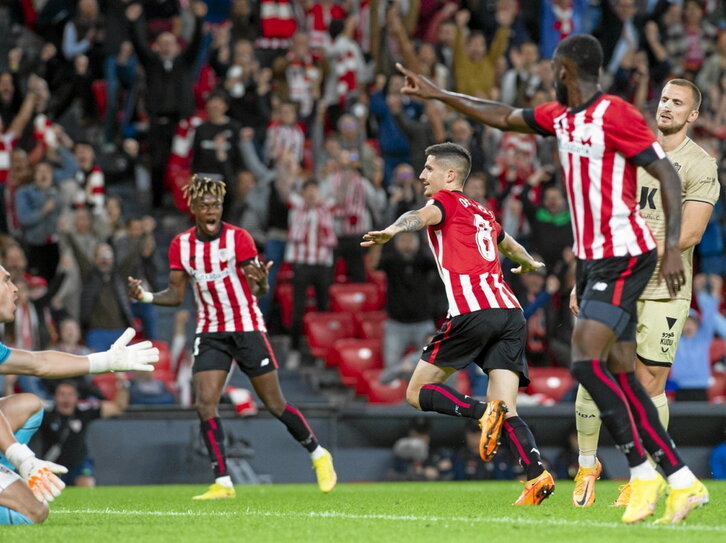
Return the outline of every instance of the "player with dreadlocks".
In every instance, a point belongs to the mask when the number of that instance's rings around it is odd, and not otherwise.
[[[257,394],[267,408],[310,453],[320,490],[327,493],[335,487],[337,478],[330,453],[320,445],[302,413],[287,403],[280,388],[277,372],[278,364],[268,339],[262,314],[258,307],[257,298],[269,291],[268,271],[272,263],[261,264],[252,238],[248,231],[221,221],[225,187],[224,182],[195,176],[183,189],[195,221],[195,226],[177,235],[169,246],[169,285],[167,289],[153,293],[144,291],[139,280],[129,277],[129,296],[142,302],[165,306],[179,306],[183,301],[187,282],[191,280],[197,308],[197,325],[193,351],[193,384],[196,401],[195,406],[201,422],[201,431],[216,478],[207,491],[193,499],[234,498],[235,494],[225,457],[224,435],[217,407],[233,359],[248,376]]]

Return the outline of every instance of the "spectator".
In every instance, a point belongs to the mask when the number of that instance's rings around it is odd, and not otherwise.
[[[710,460],[710,470],[712,479],[721,480],[726,479],[726,441],[719,444],[711,451]]]
[[[80,404],[78,391],[73,381],[64,381],[58,384],[54,395],[55,405],[52,409],[46,412],[38,434],[42,442],[41,449],[43,458],[49,461],[56,462],[68,467],[69,472],[61,477],[65,484],[82,487],[94,487],[96,483],[95,476],[95,462],[89,455],[86,438],[90,423],[99,418],[107,418],[119,415],[126,409],[129,399],[129,383],[123,373],[115,373],[117,390],[115,400]]]
[[[717,35],[717,30],[704,16],[704,10],[701,0],[686,0],[683,4],[683,15],[682,22],[667,27],[664,38],[665,47],[671,60],[674,75],[692,79],[702,66],[705,59],[714,52]]]
[[[389,189],[389,197],[384,222],[391,223],[402,214],[408,211],[421,207],[425,202],[420,182],[418,181],[416,172],[411,165],[404,163],[397,165],[393,172]]]
[[[229,192],[234,193],[237,177],[244,168],[244,162],[240,151],[239,134],[242,126],[235,120],[227,116],[228,100],[227,94],[220,90],[213,93],[208,97],[205,107],[209,119],[201,123],[195,130],[192,150],[192,171],[199,175],[226,181]]]
[[[61,194],[53,184],[53,168],[48,162],[42,162],[35,166],[33,183],[19,188],[16,195],[16,205],[19,221],[22,227],[24,240],[28,247],[29,266],[33,274],[39,275],[47,281],[51,280],[55,274],[60,257],[59,245],[57,235],[57,224],[62,208]]]
[[[91,350],[81,343],[81,330],[78,321],[72,318],[68,317],[58,321],[58,340],[53,347],[54,350],[80,356],[86,356],[90,354]],[[83,401],[90,400],[103,400],[104,397],[101,391],[93,384],[91,375],[86,375],[73,378],[64,379],[74,383],[78,392],[79,399]],[[42,384],[54,395],[56,387],[60,383],[56,380],[51,380],[45,379]]]
[[[537,45],[531,42],[525,42],[517,48],[513,48],[510,53],[513,67],[503,75],[501,85],[501,98],[503,102],[520,108],[529,106],[536,91],[540,88],[541,82],[537,68],[539,57],[539,51]]]
[[[284,153],[289,152],[300,163],[302,162],[305,139],[305,135],[301,125],[297,119],[297,114],[295,102],[287,101],[280,104],[276,115],[273,115],[273,121],[267,126],[264,150],[265,161],[269,164],[273,164]]]
[[[417,350],[434,326],[433,318],[432,287],[438,280],[432,281],[433,274],[436,269],[434,260],[421,250],[419,233],[401,233],[394,238],[392,247],[384,247],[378,267],[387,275],[387,294],[386,307],[388,318],[385,324],[383,343],[384,364],[388,370],[397,366],[410,346]]]
[[[105,190],[105,177],[103,172],[96,162],[96,154],[91,143],[87,141],[77,140],[74,145],[73,152],[76,163],[76,169],[73,181],[69,182],[70,186],[64,187],[64,192],[72,193],[71,204],[76,207],[88,205],[94,215],[100,215],[104,212]]]
[[[137,55],[146,73],[147,87],[146,105],[150,118],[148,139],[151,158],[152,195],[154,208],[161,207],[164,190],[164,173],[175,127],[180,120],[191,115],[195,109],[192,88],[194,69],[201,44],[203,18],[208,10],[205,3],[196,0],[192,4],[192,11],[195,17],[194,31],[189,45],[182,51],[174,34],[167,31],[160,34],[156,40],[155,51],[150,49],[139,19],[142,12],[141,4],[131,4],[125,12],[130,24],[130,37]]]
[[[707,401],[707,390],[711,373],[709,350],[714,334],[716,317],[723,285],[723,281],[720,275],[711,275],[699,274],[694,277],[693,286],[700,311],[691,310],[684,326],[672,368],[670,378],[677,386],[676,395],[676,401]]]
[[[387,479],[397,481],[431,481],[451,479],[452,471],[451,455],[446,451],[440,451],[434,455],[430,450],[431,432],[431,423],[429,419],[424,417],[417,417],[411,420],[406,436],[398,439],[394,444],[393,448],[394,462]]]
[[[476,420],[467,421],[465,429],[464,444],[455,454],[453,460],[454,479],[459,481],[504,480],[515,479],[523,475],[523,470],[517,463],[512,461],[509,452],[502,448],[491,462],[482,462],[479,452],[479,443],[481,436],[481,431]]]
[[[129,402],[132,405],[172,405],[176,403],[174,395],[165,382],[154,377],[152,372],[137,372],[130,381]]]
[[[586,16],[588,9],[588,0],[544,0],[540,1],[541,9],[539,23],[539,42],[542,58],[550,59],[558,43],[569,35],[588,32]]]
[[[401,131],[409,139],[411,163],[416,172],[422,171],[425,164],[425,149],[431,145],[445,141],[446,132],[444,124],[445,110],[440,103],[433,101],[426,102],[424,112],[419,121],[410,118],[402,109],[401,95],[388,95],[387,100],[387,105]]]
[[[288,200],[290,208],[290,227],[284,260],[293,265],[293,306],[291,334],[291,352],[288,358],[288,366],[293,370],[299,363],[303,318],[309,285],[314,287],[317,311],[326,311],[328,304],[328,290],[333,281],[333,253],[337,240],[333,227],[332,209],[334,202],[331,198],[324,200],[321,196],[318,184],[314,179],[308,179],[303,182],[300,194],[290,190]]]

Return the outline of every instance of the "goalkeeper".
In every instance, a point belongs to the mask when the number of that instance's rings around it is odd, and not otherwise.
[[[43,411],[40,400],[31,394],[17,394],[0,399],[0,451],[10,463],[17,469],[17,473],[0,464],[0,524],[28,524],[44,522],[48,515],[48,503],[58,496],[65,485],[56,475],[66,473],[66,467],[38,459],[26,444],[40,425]],[[32,352],[18,349],[11,349],[0,342],[0,374],[31,375],[47,378],[63,378],[92,373],[100,373],[116,371],[151,371],[159,356],[158,350],[147,341],[127,347],[135,332],[129,327],[117,340],[108,351],[81,356],[53,351]],[[7,271],[0,265],[0,322],[10,322],[14,320],[17,287],[13,284]]]

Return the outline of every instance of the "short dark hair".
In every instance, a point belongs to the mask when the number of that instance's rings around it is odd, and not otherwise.
[[[312,186],[319,187],[319,184],[317,180],[313,178],[308,178],[303,182],[302,186],[302,190],[305,190],[308,186]]]
[[[599,77],[599,72],[603,62],[603,53],[602,48],[598,40],[592,36],[584,34],[578,34],[566,38],[559,43],[555,51],[554,56],[572,60],[576,66],[578,77],[583,80],[597,82]]]
[[[431,145],[425,149],[425,156],[432,156],[437,160],[441,159],[451,161],[456,164],[456,168],[460,175],[462,184],[463,185],[468,177],[471,169],[471,155],[469,151],[460,145],[452,142],[445,142],[439,144]]]
[[[692,82],[686,79],[678,78],[677,79],[673,79],[666,82],[666,85],[670,84],[678,86],[685,87],[689,88],[692,92],[694,105],[693,106],[693,110],[699,110],[701,103],[702,99],[702,95],[700,89]]]

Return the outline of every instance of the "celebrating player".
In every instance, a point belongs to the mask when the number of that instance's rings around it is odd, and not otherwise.
[[[698,118],[701,94],[695,84],[683,79],[675,79],[668,82],[663,89],[656,113],[659,142],[681,177],[683,206],[679,246],[686,268],[686,283],[673,300],[669,297],[667,288],[658,281],[658,267],[637,302],[638,325],[636,330],[637,356],[635,363],[636,375],[657,408],[662,426],[667,429],[669,417],[668,402],[665,393],[665,384],[673,362],[683,327],[688,317],[692,294],[693,258],[694,247],[700,241],[719,195],[719,187],[716,160],[687,136],[689,126]],[[602,469],[596,456],[600,427],[600,414],[590,395],[580,385],[576,402],[576,420],[579,449],[579,466],[573,493],[573,505],[580,507],[591,506],[595,499],[595,483]],[[638,193],[640,197],[640,210],[661,248],[663,242],[665,222],[658,181],[641,168],[638,172]],[[626,506],[630,495],[630,485],[625,485],[614,505]],[[574,313],[578,313],[576,296],[572,295],[570,306]],[[673,504],[681,512],[684,508],[674,500]],[[673,511],[666,514],[673,516],[679,512]]]
[[[444,91],[425,78],[397,65],[407,78],[401,92],[426,99],[437,99],[483,123],[504,130],[556,136],[573,221],[574,253],[577,259],[576,289],[580,312],[572,334],[572,373],[593,398],[617,447],[626,457],[631,471],[631,497],[621,520],[626,523],[640,522],[653,514],[658,501],[670,485],[665,514],[658,523],[680,522],[690,511],[708,501],[708,491],[685,464],[658,418],[658,412],[634,372],[636,315],[636,302],[656,266],[656,241],[638,210],[636,195],[636,168],[642,165],[660,184],[666,222],[664,248],[659,275],[667,285],[669,296],[674,297],[686,281],[678,247],[680,227],[680,182],[678,175],[638,111],[622,99],[600,92],[598,80],[602,59],[602,47],[593,36],[577,35],[561,40],[552,59],[557,100],[531,109],[516,109],[504,104]],[[665,470],[668,485],[648,461],[646,451]]]
[[[538,505],[554,491],[554,481],[542,465],[539,452],[529,427],[516,413],[516,398],[519,387],[529,383],[526,363],[524,359],[525,321],[520,305],[507,284],[503,282],[499,252],[519,263],[513,273],[524,273],[541,268],[544,264],[533,259],[524,248],[502,230],[491,211],[465,196],[462,189],[472,167],[469,151],[454,143],[442,143],[426,148],[427,161],[420,177],[428,203],[423,208],[405,213],[383,231],[372,231],[363,236],[362,246],[382,245],[400,232],[415,232],[427,226],[428,239],[446,289],[449,305],[448,317],[442,328],[425,348],[407,388],[407,402],[420,410],[478,419],[481,427],[480,456],[487,462],[494,457],[502,429],[515,456],[520,458],[527,475],[526,486],[514,505]],[[466,368],[472,361],[488,373],[487,404],[462,394],[444,383],[454,372]]]
[[[41,401],[33,394],[17,394],[0,399],[0,450],[4,456],[0,455],[0,524],[30,524],[43,522],[48,516],[48,502],[58,496],[65,485],[56,475],[66,473],[66,467],[36,458],[27,444],[41,423],[43,411]],[[79,356],[53,351],[32,352],[18,349],[11,349],[0,342],[0,375],[31,375],[47,378],[59,378],[113,371],[153,371],[152,363],[158,361],[159,355],[158,349],[152,348],[150,342],[143,342],[127,347],[128,343],[134,335],[134,330],[129,327],[108,351],[84,356]],[[0,266],[0,322],[10,322],[14,319],[17,289],[4,267]],[[10,469],[15,466],[20,476]]]
[[[320,490],[327,493],[335,487],[337,479],[330,453],[320,445],[302,413],[287,403],[280,388],[277,372],[278,365],[267,335],[263,318],[256,299],[268,291],[268,271],[272,263],[260,264],[253,239],[246,230],[221,221],[225,186],[224,182],[195,176],[183,189],[195,221],[195,226],[176,236],[169,247],[169,285],[167,289],[154,293],[143,291],[139,279],[129,278],[129,294],[131,298],[156,305],[177,306],[183,302],[187,283],[191,279],[197,307],[197,333],[194,344],[193,385],[202,434],[216,479],[207,491],[193,499],[212,499],[235,498],[235,491],[227,468],[224,444],[224,434],[217,408],[233,357],[249,378],[257,394],[270,412],[284,424],[290,433],[310,454]]]

